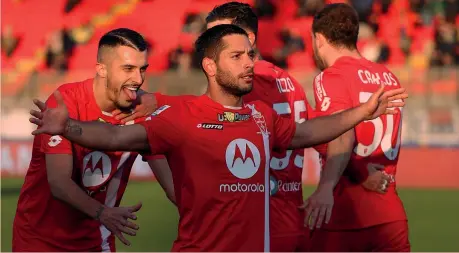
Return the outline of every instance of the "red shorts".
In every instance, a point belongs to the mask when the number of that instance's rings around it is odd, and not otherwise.
[[[411,249],[408,234],[408,226],[407,221],[398,221],[394,222],[378,225],[362,229],[339,231],[333,231],[317,229],[310,232],[310,246],[309,251],[316,252],[369,252],[373,251],[380,252],[409,252]]]
[[[309,244],[308,242],[309,238],[306,234],[301,234],[303,235],[281,236],[272,236],[271,239],[270,251],[273,252],[304,252],[308,250]]]

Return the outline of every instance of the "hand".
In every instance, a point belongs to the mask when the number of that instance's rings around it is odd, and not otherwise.
[[[29,121],[34,124],[36,124],[39,128],[32,132],[32,135],[36,135],[44,133],[52,135],[60,135],[64,133],[69,118],[68,115],[68,111],[62,96],[59,91],[55,91],[54,96],[57,102],[57,107],[52,109],[47,108],[46,104],[41,101],[37,99],[33,100],[34,104],[41,110],[39,111],[35,110],[31,110],[30,113],[34,118],[30,118]]]
[[[130,246],[130,242],[124,237],[123,233],[128,235],[135,236],[136,234],[135,230],[139,229],[138,225],[128,220],[129,219],[134,220],[138,219],[135,213],[141,209],[142,205],[139,201],[139,203],[133,206],[129,207],[121,207],[105,208],[100,215],[99,220],[102,224],[116,236],[124,245]]]
[[[135,109],[130,113],[124,112],[118,109],[114,110],[112,114],[117,120],[121,120],[122,123],[125,123],[129,121],[134,120],[141,117],[147,116],[153,113],[157,108],[157,103],[155,95],[151,93],[143,93],[143,94],[139,96],[140,101],[135,104]]]
[[[309,198],[305,200],[304,204],[300,208],[305,210],[306,214],[304,222],[305,227],[309,226],[310,230],[315,228],[313,227],[320,228],[325,218],[325,224],[328,224],[329,220],[330,220],[334,203],[333,190],[324,188],[325,189],[318,188]]]
[[[366,189],[370,191],[374,191],[383,194],[387,192],[387,188],[388,184],[390,181],[390,177],[383,171],[384,167],[383,165],[370,163],[367,166],[368,171],[369,175],[367,179],[362,184],[362,186]]]
[[[388,91],[384,91],[384,84],[381,84],[379,90],[371,96],[367,102],[361,106],[365,106],[366,114],[365,120],[371,120],[376,118],[383,114],[397,114],[398,112],[397,110],[389,109],[392,108],[399,107],[403,107],[405,104],[403,100],[404,99],[408,98],[408,94],[405,92],[405,88],[400,88]]]

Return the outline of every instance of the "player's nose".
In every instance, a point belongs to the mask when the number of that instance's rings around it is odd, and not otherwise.
[[[138,84],[142,84],[144,79],[144,76],[142,72],[140,71],[134,71],[134,73],[132,77],[131,76],[132,81],[133,81]]]
[[[254,67],[254,63],[253,59],[252,59],[249,57],[247,57],[245,61],[244,68],[246,69],[250,69]]]

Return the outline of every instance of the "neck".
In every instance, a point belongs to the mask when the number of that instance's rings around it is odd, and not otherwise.
[[[327,66],[331,66],[334,65],[337,60],[342,57],[346,57],[345,56],[354,58],[358,59],[362,58],[362,57],[357,49],[351,49],[353,50],[345,49],[335,49],[334,52],[327,55],[328,56],[326,60]]]
[[[243,101],[241,96],[235,96],[225,92],[216,82],[215,85],[208,85],[208,90],[207,88],[206,95],[209,97],[214,101],[222,105],[222,106],[233,107],[242,107]]]
[[[111,112],[116,109],[116,107],[114,103],[109,99],[108,98],[106,82],[105,80],[97,76],[94,78],[93,85],[93,90],[96,103],[102,111],[109,112]]]

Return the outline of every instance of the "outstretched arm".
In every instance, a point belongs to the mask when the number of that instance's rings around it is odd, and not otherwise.
[[[394,107],[404,107],[404,102],[400,100],[408,97],[404,88],[397,89],[384,92],[384,85],[381,85],[377,92],[374,93],[367,102],[357,107],[343,111],[339,113],[328,116],[320,117],[309,120],[297,125],[296,131],[289,148],[293,149],[302,148],[306,148],[331,141],[354,127],[364,120],[370,120],[378,117],[383,114],[394,114],[398,111],[387,109]]]
[[[84,122],[71,119],[68,119],[63,136],[69,140],[82,146],[96,150],[117,151],[138,151],[140,152],[149,150],[148,140],[146,131],[144,127],[136,124],[127,126],[118,126],[100,122]]]
[[[73,142],[85,147],[97,150],[118,151],[149,151],[149,145],[146,131],[144,127],[140,125],[116,126],[100,122],[82,122],[70,118],[65,104],[61,94],[57,90],[54,94],[57,102],[57,107],[52,109],[47,108],[46,104],[38,100],[34,100],[40,111],[33,110],[29,113],[34,117],[29,120],[40,127],[31,133],[34,135],[44,133],[52,135],[61,135]]]

